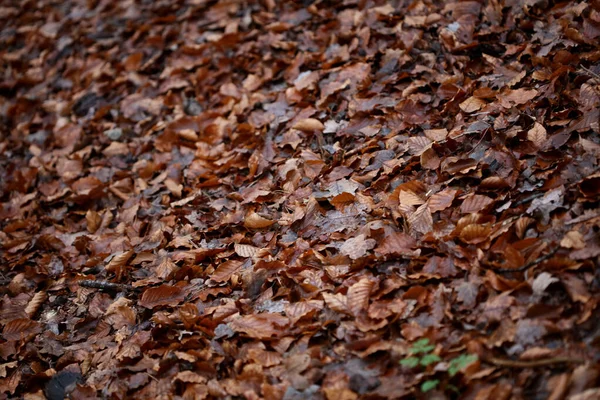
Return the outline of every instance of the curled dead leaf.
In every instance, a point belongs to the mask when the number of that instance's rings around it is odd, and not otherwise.
[[[246,216],[244,220],[244,224],[247,228],[258,229],[269,227],[275,223],[275,221],[265,218],[254,212],[252,212]]]
[[[476,244],[481,243],[488,240],[490,234],[492,229],[490,225],[486,224],[487,225],[476,224],[472,224],[464,227],[460,233],[460,238],[463,242],[471,244]]]
[[[42,304],[46,301],[48,297],[45,291],[40,291],[36,293],[35,293],[31,300],[28,303],[25,309],[25,313],[31,318],[34,316]]]
[[[306,118],[298,121],[294,124],[293,128],[304,132],[310,132],[317,131],[322,132],[325,127],[322,122],[314,118]]]

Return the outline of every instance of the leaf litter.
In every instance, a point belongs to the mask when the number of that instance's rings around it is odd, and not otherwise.
[[[35,3],[7,1],[0,6],[0,276],[0,397],[5,398],[267,398],[522,398],[589,399],[600,397],[599,261],[600,51],[600,10],[598,2],[497,1],[425,2],[390,1],[298,2],[253,1],[131,2],[66,2],[60,5],[44,0]],[[423,363],[403,362],[425,343],[429,347]]]

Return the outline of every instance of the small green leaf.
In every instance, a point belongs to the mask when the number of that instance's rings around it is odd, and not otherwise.
[[[439,383],[439,380],[428,380],[424,382],[423,382],[421,386],[421,391],[424,393],[436,388]]]
[[[412,368],[416,367],[419,363],[419,358],[415,357],[408,357],[400,361],[400,364],[403,366],[407,367]]]
[[[426,354],[421,358],[420,363],[423,366],[427,366],[433,363],[441,361],[441,359],[438,355],[434,354]]]
[[[455,375],[469,365],[474,362],[478,359],[477,355],[467,354],[462,354],[449,362],[448,374],[449,373],[451,377]]]
[[[425,338],[424,338],[415,342],[412,346],[410,350],[411,353],[414,354],[424,353],[428,353],[435,349],[435,345],[430,345],[429,343],[429,339]]]
[[[460,394],[460,391],[458,387],[454,385],[450,384],[447,384],[446,387],[447,390],[450,390],[458,394]]]

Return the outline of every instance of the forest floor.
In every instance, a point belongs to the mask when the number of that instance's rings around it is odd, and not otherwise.
[[[600,123],[600,1],[500,0],[451,2],[416,0],[277,1],[141,0],[4,0],[0,6],[0,399],[202,399],[206,398],[283,399],[596,399],[600,399]]]

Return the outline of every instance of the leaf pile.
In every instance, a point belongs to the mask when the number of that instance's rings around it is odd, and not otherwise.
[[[0,319],[0,388],[3,398],[151,398],[344,399],[415,398],[426,390],[438,397],[590,399],[600,397],[600,268],[600,170],[600,4],[597,0],[562,2],[541,0],[439,1],[177,1],[8,1],[0,6],[0,250],[2,289]],[[417,343],[427,343],[427,361],[415,368],[402,364]]]

